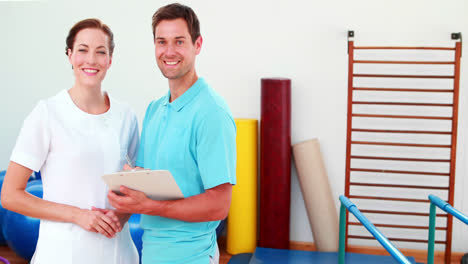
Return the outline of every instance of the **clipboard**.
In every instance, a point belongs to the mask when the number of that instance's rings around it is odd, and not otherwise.
[[[144,192],[151,200],[174,200],[184,198],[184,197],[179,187],[171,174],[168,170],[131,170],[129,171],[124,171],[108,174],[104,174],[102,178],[109,188],[111,190],[119,194],[121,194],[119,190],[120,186],[123,185],[131,189],[132,189]]]

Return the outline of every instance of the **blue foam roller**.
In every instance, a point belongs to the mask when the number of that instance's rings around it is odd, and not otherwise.
[[[312,263],[329,264],[334,264],[338,263],[338,252],[326,252],[304,251],[296,250],[274,249],[257,247],[249,263],[250,264],[262,264],[266,263],[271,264],[308,264]],[[397,264],[399,263],[391,256],[370,255],[353,253],[346,253],[345,258],[345,264],[373,264],[377,263],[382,264]],[[414,258],[407,258],[413,263],[415,263]]]

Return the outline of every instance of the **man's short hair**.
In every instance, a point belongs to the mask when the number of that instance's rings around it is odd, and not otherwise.
[[[194,11],[189,7],[178,3],[174,3],[162,7],[157,10],[154,14],[152,18],[152,24],[153,36],[155,39],[155,28],[161,21],[166,20],[174,20],[180,18],[184,19],[186,21],[189,33],[194,44],[200,35],[200,28],[199,21]]]

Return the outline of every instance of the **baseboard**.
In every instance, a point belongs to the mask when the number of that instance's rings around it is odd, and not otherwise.
[[[349,245],[347,251],[348,252],[365,254],[382,255],[390,255],[385,249],[381,247],[363,246]],[[414,257],[416,260],[416,262],[420,262],[427,263],[427,250],[409,249],[399,249],[404,255]],[[316,251],[316,245],[312,242],[290,241],[290,249],[297,250],[312,251]],[[459,264],[462,257],[466,253],[457,252],[452,252],[451,260],[451,264]],[[435,263],[444,263],[444,251],[435,251],[435,257],[434,259]]]

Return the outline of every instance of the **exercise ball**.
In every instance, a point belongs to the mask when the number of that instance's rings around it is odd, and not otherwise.
[[[30,260],[34,254],[38,238],[40,219],[22,215],[11,211],[7,211],[4,217],[4,222],[2,228],[5,238],[9,247],[18,255],[27,260]],[[27,192],[42,199],[43,193],[42,185],[36,184],[26,187]]]
[[[7,244],[4,236],[2,231],[4,223],[4,219],[5,215],[8,210],[4,209],[0,200],[0,247],[1,245],[5,245]],[[32,174],[28,181],[27,187],[31,185],[35,185],[38,184],[42,185],[42,181],[34,179],[38,176],[33,174]],[[6,174],[6,170],[2,170],[1,172],[0,170],[0,196],[1,194],[1,189],[3,185],[4,178]],[[40,179],[40,174],[39,177]]]
[[[3,225],[3,222],[4,216],[7,210],[3,208],[3,207],[0,200],[0,230]],[[0,192],[3,184],[4,177],[6,173],[6,171],[0,171]],[[6,241],[4,237],[2,232],[0,232],[0,245],[6,245]],[[1,191],[0,194],[1,196]]]
[[[41,179],[40,172],[38,175],[38,172],[33,171],[31,175],[28,180],[28,182],[36,180],[40,180]]]
[[[142,240],[143,230],[140,226],[140,214],[132,214],[128,222],[129,227],[132,239],[138,251],[140,262],[141,263]]]
[[[42,188],[42,180],[32,180],[28,182],[26,186],[26,188],[30,187],[31,186],[40,185]]]
[[[41,172],[39,171],[36,172],[35,170],[33,173],[35,181],[36,180],[41,180]]]

